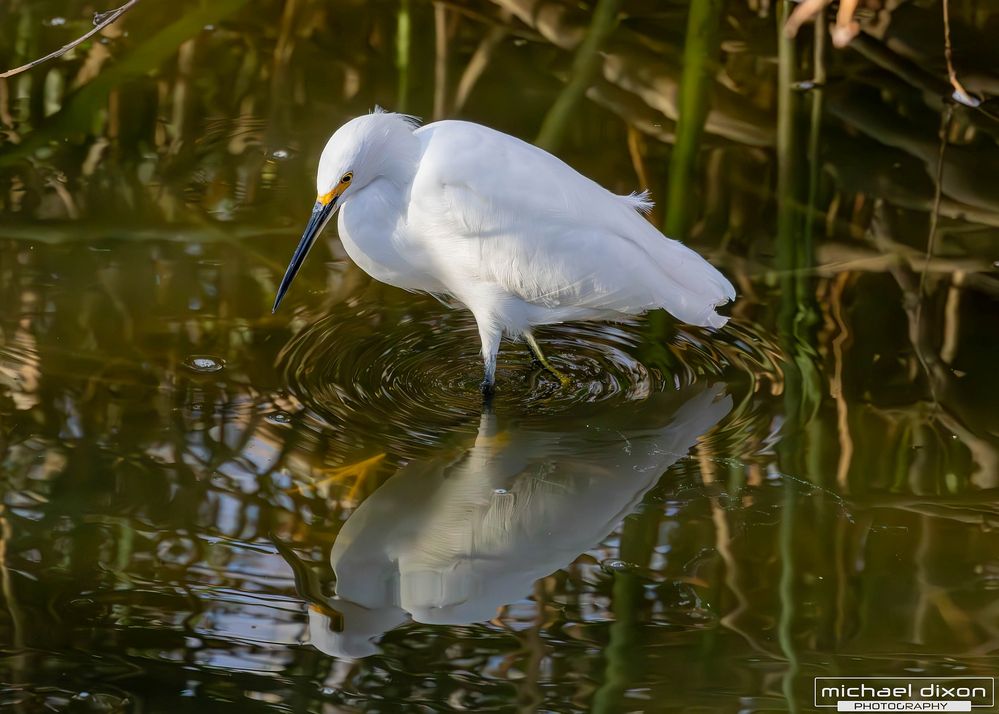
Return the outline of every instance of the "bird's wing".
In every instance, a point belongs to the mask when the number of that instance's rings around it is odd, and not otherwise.
[[[585,177],[549,153],[517,139],[476,124],[448,121],[431,124],[416,132],[424,145],[423,157],[412,187],[409,221],[432,240],[440,269],[476,285],[497,286],[529,303],[547,307],[634,313],[661,306],[683,321],[694,324],[720,326],[726,321],[713,308],[735,297],[731,284],[697,253],[657,232],[638,212],[647,206],[643,196],[617,196]]]

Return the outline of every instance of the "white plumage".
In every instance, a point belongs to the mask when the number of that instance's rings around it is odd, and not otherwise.
[[[696,252],[662,235],[640,214],[652,205],[645,195],[616,196],[541,148],[480,125],[462,121],[441,121],[419,128],[409,116],[379,112],[349,121],[332,136],[323,151],[317,179],[318,203],[279,292],[275,308],[319,231],[339,205],[339,233],[348,255],[373,278],[406,289],[450,296],[471,310],[478,325],[485,365],[485,389],[491,388],[501,336],[530,336],[533,326],[579,320],[612,319],[662,307],[685,323],[720,328],[727,320],[714,309],[736,297],[731,283]]]

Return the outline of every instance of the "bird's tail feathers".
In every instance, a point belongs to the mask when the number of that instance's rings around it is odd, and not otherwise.
[[[658,287],[659,304],[677,318],[689,324],[717,328],[723,327],[729,318],[716,313],[717,308],[735,299],[736,295],[733,285],[721,272],[698,254],[677,241],[669,239],[657,242],[657,260],[661,281]]]

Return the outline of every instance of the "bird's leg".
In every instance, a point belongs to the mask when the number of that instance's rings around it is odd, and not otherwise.
[[[484,378],[481,384],[481,390],[486,400],[490,399],[495,390],[495,375],[497,359],[502,333],[491,326],[488,320],[481,320],[477,320],[481,342],[484,367]]]
[[[480,385],[480,389],[483,397],[483,409],[491,412],[493,404],[493,399],[495,392],[495,376],[494,378],[495,362],[491,366],[487,361],[485,369],[485,375],[483,380]]]
[[[538,343],[531,332],[525,330],[524,337],[532,353],[539,363],[549,372],[558,379],[563,387],[567,386],[571,383],[571,379],[566,375],[555,368],[547,359],[543,353]]]

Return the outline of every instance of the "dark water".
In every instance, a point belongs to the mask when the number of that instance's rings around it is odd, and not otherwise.
[[[12,711],[809,711],[815,675],[994,675],[999,667],[999,230],[996,9],[987,2],[951,0],[949,9],[956,75],[981,107],[951,102],[939,2],[868,2],[860,10],[861,33],[849,47],[816,46],[810,24],[791,42],[779,31],[781,3],[733,0],[708,17],[714,31],[688,31],[686,3],[627,0],[583,84],[572,58],[591,16],[587,5],[537,0],[450,3],[289,0],[145,3],[94,42],[0,86],[0,708]],[[276,316],[269,312],[276,285],[314,199],[313,175],[321,145],[338,124],[378,103],[426,117],[460,115],[533,140],[557,101],[572,109],[545,139],[565,159],[618,193],[648,187],[660,201],[653,219],[698,248],[730,276],[740,292],[730,325],[715,335],[654,314],[619,325],[579,324],[549,328],[539,335],[570,388],[533,365],[523,344],[504,344],[493,411],[482,409],[477,336],[469,314],[372,282],[347,260],[331,228]],[[75,0],[9,0],[0,7],[0,69],[25,63],[85,32],[95,5]],[[699,92],[710,108],[705,121],[677,126],[678,104],[698,114],[677,90],[684,70],[707,58]]]

